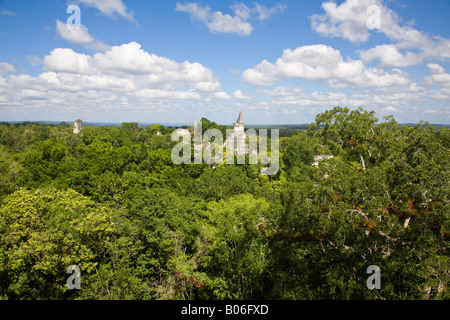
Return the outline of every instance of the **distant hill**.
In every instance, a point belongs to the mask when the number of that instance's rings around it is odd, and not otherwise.
[[[258,130],[259,129],[279,129],[279,137],[290,137],[295,134],[302,131],[306,130],[309,124],[285,124],[281,125],[267,124],[263,124],[259,125],[246,125],[245,128]],[[60,121],[46,121],[1,121],[0,123],[22,124],[31,123],[36,123],[44,125],[68,125],[72,126],[74,122]],[[121,127],[123,122],[82,122],[86,126],[111,127]],[[169,128],[185,128],[192,125],[191,123],[157,123]],[[446,128],[450,128],[450,124],[430,124],[438,130],[444,127]],[[150,122],[138,122],[139,126],[149,126],[155,124]],[[400,126],[404,125],[413,127],[418,124],[412,123],[401,123]]]
[[[73,125],[73,121],[47,121],[41,120],[43,121],[0,121],[0,124],[3,123],[19,124],[34,123],[45,125]],[[87,122],[83,121],[83,125],[87,126],[110,127],[121,127],[123,122]],[[157,123],[166,127],[177,127],[189,126],[189,124],[183,123]],[[152,122],[139,122],[138,124],[141,126],[149,126],[155,124]]]

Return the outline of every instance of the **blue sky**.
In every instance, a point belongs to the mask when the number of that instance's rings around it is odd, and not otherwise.
[[[61,0],[0,0],[0,120],[29,121],[45,120],[70,121],[80,118],[84,121],[186,123],[205,117],[218,123],[231,124],[242,110],[247,124],[300,124],[313,122],[316,114],[336,106],[359,107],[375,111],[379,119],[392,114],[398,122],[416,122],[423,120],[433,123],[450,124],[450,0],[434,0],[426,2],[420,0],[272,1],[258,1],[80,0],[69,1]],[[80,28],[70,28],[66,23],[73,13],[67,13],[68,6],[73,4],[80,8]]]

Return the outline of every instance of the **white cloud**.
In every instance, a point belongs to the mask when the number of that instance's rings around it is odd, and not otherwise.
[[[91,57],[87,55],[74,52],[72,49],[66,48],[55,48],[51,53],[44,58],[45,69],[49,71],[58,72],[68,73],[85,74],[92,74],[91,61]]]
[[[249,7],[242,3],[236,3],[231,6],[230,7],[236,15],[242,19],[243,20],[249,20],[251,17],[251,11],[252,11]]]
[[[232,17],[230,14],[225,14],[225,15],[218,11],[212,13],[211,20],[207,22],[208,27],[212,32],[223,33],[235,33],[239,35],[249,35],[253,31],[253,27],[249,22],[243,21],[240,17],[236,16]]]
[[[203,7],[199,5],[196,3],[192,3],[190,2],[182,4],[178,2],[177,1],[175,10],[178,11],[190,13],[193,20],[201,21],[206,23],[210,19],[211,11],[210,7],[208,6]]]
[[[44,60],[45,67],[48,71],[52,71],[58,73],[75,73],[81,75],[97,76],[103,78],[111,77],[119,79],[126,79],[136,84],[136,86],[153,87],[158,89],[169,90],[188,86],[193,90],[197,92],[220,92],[221,88],[220,84],[213,74],[211,70],[198,63],[192,63],[187,61],[180,63],[165,57],[161,57],[154,54],[150,54],[142,49],[140,43],[132,42],[118,46],[114,46],[104,53],[97,53],[91,56],[74,52],[72,49],[67,49],[59,48],[52,51],[50,55],[46,56]]]
[[[43,63],[42,58],[41,60],[38,56],[32,55],[27,55],[27,57],[26,57],[30,64],[33,66],[39,65]]]
[[[218,81],[214,81],[213,78],[211,71],[204,70],[210,75],[204,74],[204,79],[197,82],[192,83],[192,79],[191,77],[192,89],[202,92],[219,92],[221,89],[220,85]],[[198,69],[200,69],[204,68],[203,66],[199,65],[198,64]],[[186,73],[185,76],[187,75]]]
[[[297,121],[303,121],[305,116],[313,117],[323,110],[339,106],[352,108],[361,107],[375,111],[379,119],[387,115],[392,115],[404,122],[413,122],[423,120],[430,120],[437,123],[450,120],[450,115],[448,105],[450,98],[450,88],[442,88],[438,90],[429,90],[414,83],[404,86],[393,86],[342,91],[338,90],[308,90],[299,87],[283,85],[274,88],[258,89],[256,98],[248,100],[242,100],[236,103],[243,110],[247,112],[256,112],[261,113],[263,109],[268,112],[267,116],[276,117],[281,114],[294,115],[299,114]],[[417,107],[429,104],[429,108]]]
[[[271,105],[282,107],[297,107],[320,106],[329,105],[327,106],[347,105],[347,94],[340,92],[319,92],[315,91],[310,93],[298,87],[280,86],[270,90],[263,90],[262,93],[272,98]]]
[[[425,33],[415,29],[409,25],[405,24],[401,25],[401,20],[398,15],[379,0],[347,0],[339,4],[330,1],[322,3],[322,9],[326,12],[323,14],[315,14],[311,16],[311,23],[313,30],[324,36],[331,37],[341,37],[352,42],[366,42],[370,37],[371,32],[380,32],[396,44],[390,44],[380,45],[360,53],[361,57],[366,63],[375,60],[380,60],[380,67],[403,67],[420,64],[426,59],[435,58],[445,59],[450,58],[450,40],[440,37],[431,37]],[[380,29],[370,30],[367,24],[372,13],[366,11],[372,4],[380,9]]]
[[[428,59],[437,59],[444,60],[450,58],[450,40],[439,38],[432,39],[428,38],[421,43],[417,42],[407,41],[407,40],[394,44],[380,45],[365,51],[361,51],[360,56],[366,62],[370,62],[379,59],[381,67],[404,67],[421,64]],[[404,48],[409,48],[415,51],[405,51]]]
[[[211,32],[218,33],[234,33],[242,36],[251,34],[253,28],[251,24],[246,21],[240,16],[232,16],[228,14],[223,15],[220,11],[212,12],[209,6],[203,7],[195,3],[187,3],[183,4],[177,3],[176,6],[176,11],[186,12],[191,14],[192,20],[202,22],[206,24]]]
[[[431,63],[427,65],[429,69],[429,73],[433,75],[441,75],[445,73],[445,69],[441,66],[436,64],[431,64]]]
[[[404,54],[399,51],[395,45],[389,44],[384,45],[379,45],[375,47],[365,51],[361,52],[361,58],[366,62],[370,62],[374,60],[380,60],[380,67],[390,67],[394,66],[399,67],[405,67],[413,65],[419,64],[424,60],[424,56],[425,55],[411,52],[407,52]]]
[[[45,92],[40,91],[36,90],[28,89],[22,89],[20,93],[21,93],[22,100],[23,99],[28,100],[28,99],[32,100],[36,100],[36,99],[40,100],[45,99]]]
[[[446,108],[437,109],[437,108],[425,110],[424,111],[425,114],[430,114],[436,116],[447,116],[448,119],[450,116],[450,107],[446,107]]]
[[[0,12],[0,15],[7,16],[21,16],[21,14],[11,11],[2,9]]]
[[[80,5],[80,3],[97,9],[105,15],[112,18],[116,19],[116,14],[126,19],[134,22],[134,12],[129,12],[127,6],[120,0],[77,0],[72,2]]]
[[[353,105],[361,105],[379,108],[390,108],[404,109],[404,108],[423,103],[423,99],[432,98],[431,93],[422,87],[413,83],[408,86],[400,87],[388,87],[362,90],[358,92],[349,93],[349,102]],[[387,110],[389,109],[382,109]]]
[[[268,19],[274,15],[278,13],[284,12],[287,8],[287,6],[279,3],[273,7],[269,8],[262,5],[256,2],[253,2],[253,8],[251,8],[242,3],[236,3],[229,7],[234,11],[234,13],[238,16],[244,20],[249,20],[252,16],[259,20],[264,20]]]
[[[236,90],[233,94],[233,97],[237,99],[251,99],[255,96],[254,95],[248,92],[245,92],[240,90]]]
[[[390,112],[396,112],[398,111],[397,108],[396,108],[392,106],[387,106],[389,107],[386,107],[382,110],[387,113]]]
[[[57,19],[56,24],[56,29],[59,35],[66,40],[72,43],[79,44],[85,44],[90,43],[94,41],[94,38],[89,34],[88,30],[85,26],[81,26],[79,29],[75,28],[69,28],[66,23],[64,23]]]
[[[23,74],[0,77],[0,105],[3,111],[7,108],[15,108],[24,112],[28,109],[56,112],[62,106],[70,112],[82,109],[84,114],[95,112],[133,112],[137,110],[144,112],[167,110],[175,111],[177,107],[184,108],[183,104],[193,101],[226,100],[232,98],[223,89],[211,70],[198,63],[180,62],[145,52],[137,42],[111,47],[107,52],[90,55],[76,52],[68,48],[55,48],[43,60],[44,71],[37,77]],[[13,67],[6,63],[0,63],[0,70],[14,72]]]
[[[189,2],[182,4],[177,2],[175,10],[189,13],[192,20],[204,23],[212,33],[233,33],[242,36],[247,36],[251,34],[254,28],[252,24],[248,22],[249,19],[254,18],[260,20],[265,20],[277,13],[283,12],[287,6],[279,4],[271,8],[263,6],[256,2],[254,3],[254,7],[250,8],[242,3],[236,3],[230,6],[235,15],[225,14],[219,11],[212,12],[210,6],[202,6],[196,3]]]
[[[370,36],[370,30],[368,26],[368,21],[373,13],[368,11],[369,6],[375,6],[379,8],[380,12],[380,28],[375,30],[383,33],[391,39],[396,41],[403,42],[409,46],[414,47],[419,43],[423,44],[429,40],[427,36],[421,32],[412,28],[408,25],[400,26],[400,19],[397,14],[386,6],[379,0],[347,0],[338,5],[334,2],[323,2],[322,7],[325,12],[323,15],[316,14],[311,17],[312,25],[313,29],[325,36],[337,37],[341,37],[353,42],[364,42],[368,40]]]
[[[310,81],[316,81],[327,80],[330,86],[335,88],[340,87],[345,87],[354,85],[364,87],[379,87],[397,85],[404,85],[410,83],[406,74],[398,69],[387,72],[378,68],[369,68],[365,66],[361,60],[344,60],[339,50],[333,48],[325,45],[312,45],[299,47],[294,50],[288,49],[284,50],[283,54],[274,64],[264,60],[253,68],[243,72],[241,77],[244,82],[259,86],[270,86],[282,79],[301,78]]]
[[[297,114],[297,110],[288,109],[284,108],[282,108],[281,111],[282,114],[291,115]]]
[[[94,50],[104,51],[108,50],[109,46],[95,39],[89,34],[88,30],[85,26],[81,25],[80,29],[74,28],[69,28],[66,23],[64,23],[57,19],[56,24],[56,29],[58,34],[64,39],[74,44],[79,44]]]
[[[323,15],[315,14],[311,16],[312,28],[317,32],[325,36],[332,37],[343,37],[343,38],[353,42],[364,42],[368,40],[370,36],[369,30],[367,26],[367,20],[370,16],[367,12],[367,8],[375,2],[372,0],[348,0],[338,5],[334,2],[326,2],[322,3],[322,9],[326,12]]]
[[[154,54],[150,54],[142,49],[140,44],[135,42],[112,47],[106,53],[96,53],[92,58],[92,67],[96,68],[105,74],[110,74],[118,76],[129,75],[138,75],[141,82],[153,85],[163,86],[167,88],[181,87],[187,84],[194,90],[204,92],[216,92],[221,91],[220,84],[215,78],[211,70],[198,63],[192,63],[187,61],[180,63],[165,57],[161,57]]]
[[[16,70],[14,66],[8,63],[4,62],[0,62],[0,75],[3,74],[13,73],[17,71]]]
[[[380,28],[373,28],[373,30],[383,33],[391,39],[398,41],[403,41],[411,46],[416,46],[413,44],[422,43],[428,40],[427,36],[421,32],[414,29],[408,25],[401,26],[399,17],[395,12],[384,5],[382,1],[378,0],[347,0],[338,5],[336,2],[330,1],[322,3],[322,8],[325,12],[323,15],[315,14],[311,16],[312,28],[317,32],[325,36],[332,37],[341,37],[352,42],[366,42],[370,37],[371,30],[368,25],[368,21],[372,18],[373,12],[367,11],[372,5],[379,9]]]
[[[146,98],[151,99],[159,99],[182,100],[196,100],[201,99],[201,95],[197,92],[188,91],[184,92],[180,91],[174,91],[155,89],[144,89],[139,91],[134,94],[138,97]]]
[[[445,69],[441,66],[436,64],[431,64],[431,63],[427,65],[428,67],[430,76],[426,77],[425,78],[425,82],[429,85],[435,86],[436,85],[441,86],[450,87],[450,74],[446,73]]]
[[[168,73],[179,65],[176,62],[166,58],[157,56],[153,54],[148,53],[142,49],[140,44],[135,42],[112,47],[111,49],[104,53],[98,53],[94,55],[95,65],[101,69],[106,71],[121,72],[132,74],[141,74],[156,73],[160,74],[164,72],[164,67]]]
[[[275,14],[284,12],[287,8],[287,6],[282,4],[278,4],[272,8],[268,8],[259,4],[255,2],[254,5],[255,5],[254,12],[255,10],[258,14],[258,15],[257,19],[261,20],[265,20],[269,18],[273,15]]]
[[[210,95],[210,98],[217,100],[227,100],[231,99],[231,96],[225,92],[223,91],[219,91],[221,92],[215,92]]]

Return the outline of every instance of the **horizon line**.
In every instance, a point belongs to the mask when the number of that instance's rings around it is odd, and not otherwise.
[[[124,123],[135,123],[146,126],[156,124],[162,125],[168,127],[181,126],[185,126],[187,127],[192,126],[193,121],[189,122],[149,122],[127,121],[83,121],[83,125],[89,125],[96,126],[96,124],[107,126],[111,126],[118,125],[120,126]],[[74,122],[72,121],[46,120],[0,120],[0,124],[5,123],[10,123],[19,124],[24,123],[47,124],[58,124],[65,123],[70,125]],[[250,127],[259,126],[306,126],[316,122],[310,122],[308,123],[277,123],[255,124],[253,123],[249,124],[245,124],[245,126],[252,126]],[[396,122],[400,125],[416,125],[422,122],[426,122],[422,120],[418,122]],[[450,123],[433,123],[427,122],[428,124],[434,126],[445,126],[450,127]],[[233,123],[229,124],[217,123],[216,124],[224,126],[228,126],[233,127]],[[378,124],[383,122],[377,122]]]

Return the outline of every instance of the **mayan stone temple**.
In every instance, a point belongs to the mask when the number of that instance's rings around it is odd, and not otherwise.
[[[225,145],[227,149],[232,150],[235,155],[239,155],[248,153],[248,148],[245,141],[246,135],[244,131],[244,127],[243,114],[244,113],[240,112],[237,122],[233,124],[234,131],[228,136],[226,140]]]
[[[83,128],[83,124],[82,120],[78,119],[74,122],[73,128],[73,132],[74,134],[78,134],[82,129]]]

